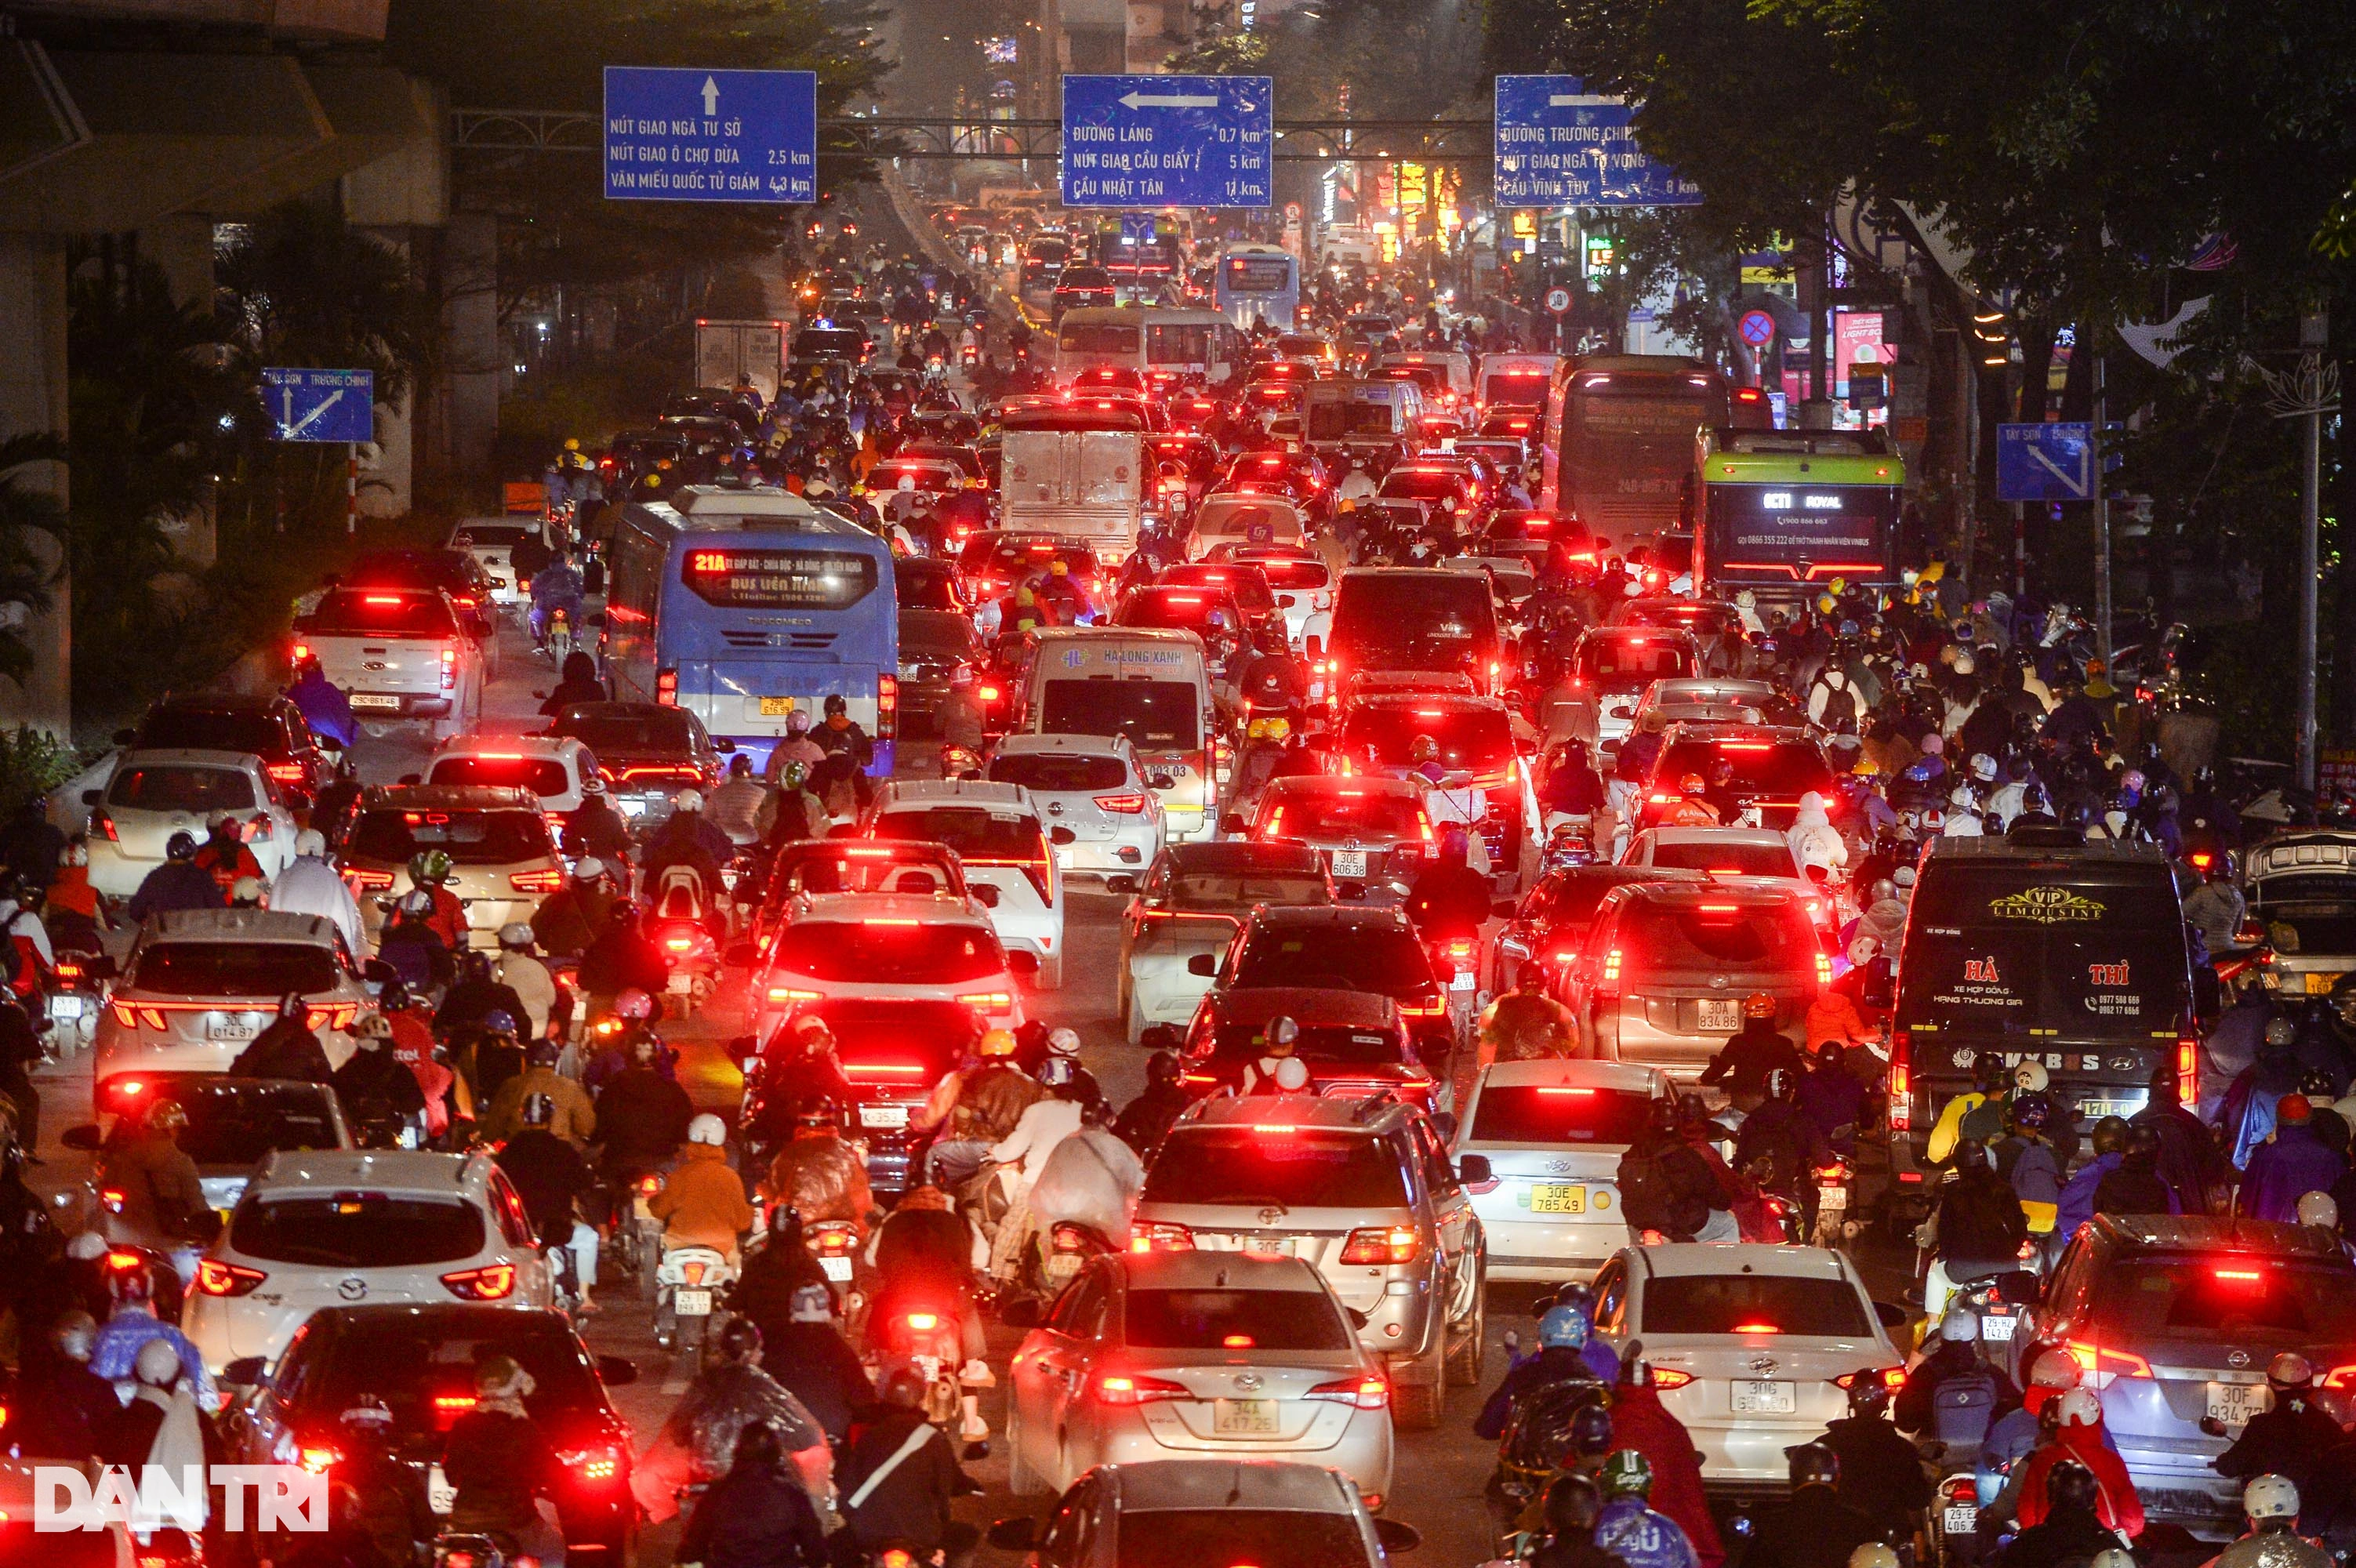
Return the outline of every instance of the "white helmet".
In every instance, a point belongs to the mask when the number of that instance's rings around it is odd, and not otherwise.
[[[324,833],[318,830],[306,828],[298,833],[294,842],[295,854],[299,856],[319,858],[324,858],[327,853],[327,843]]]
[[[723,1145],[726,1138],[725,1123],[717,1115],[707,1112],[695,1116],[689,1124],[687,1135],[689,1143],[714,1146]]]
[[[1940,1323],[1938,1331],[1942,1339],[1948,1343],[1976,1343],[1980,1337],[1980,1326],[1977,1315],[1967,1308],[1954,1307],[1945,1312]]]
[[[2042,1093],[2049,1086],[2050,1079],[2047,1070],[2042,1064],[2034,1061],[2025,1060],[2017,1065],[2012,1071],[2011,1080],[2017,1091],[2027,1094]]]
[[[1311,1079],[1307,1065],[1297,1058],[1285,1058],[1278,1063],[1273,1078],[1279,1090],[1289,1093],[1301,1092],[1306,1090]]]
[[[1059,1027],[1050,1032],[1046,1040],[1046,1047],[1049,1053],[1054,1056],[1076,1058],[1082,1044],[1076,1031],[1068,1027]]]
[[[2339,1213],[2335,1200],[2328,1192],[2311,1191],[2301,1196],[2297,1201],[2296,1212],[2297,1222],[2303,1227],[2318,1227],[2329,1230],[2337,1230],[2339,1222]]]
[[[2286,1477],[2275,1474],[2265,1474],[2254,1478],[2245,1487],[2243,1501],[2245,1514],[2253,1521],[2278,1519],[2295,1519],[2300,1511],[2300,1498],[2296,1485]]]
[[[2136,1561],[2129,1552],[2120,1547],[2110,1547],[2095,1554],[2092,1561],[2091,1568],[2139,1568]]]
[[[680,791],[675,798],[674,806],[676,811],[683,812],[699,813],[704,809],[705,801],[701,791],[691,789]]]
[[[498,938],[500,947],[519,950],[529,950],[533,943],[534,939],[531,928],[524,922],[510,922],[498,929]]]
[[[2055,1402],[2057,1419],[2062,1426],[2093,1426],[2101,1423],[2102,1409],[2098,1396],[2092,1391],[2077,1387],[2063,1392]]]
[[[1900,1561],[1892,1549],[1881,1541],[1869,1541],[1855,1548],[1847,1559],[1847,1568],[1899,1568]]]

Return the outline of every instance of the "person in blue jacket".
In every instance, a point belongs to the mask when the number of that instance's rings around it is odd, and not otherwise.
[[[358,727],[348,695],[326,677],[320,660],[310,655],[298,663],[295,681],[287,690],[287,694],[301,710],[314,736],[348,749],[357,742]]]

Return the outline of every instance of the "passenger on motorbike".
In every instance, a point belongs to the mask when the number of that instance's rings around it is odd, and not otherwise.
[[[823,1101],[840,1105],[853,1103],[859,1096],[842,1070],[834,1036],[822,1016],[812,1013],[798,1017],[786,1027],[787,1047],[775,1062],[764,1058],[761,1077],[763,1108],[761,1119],[745,1131],[748,1141],[764,1144],[780,1142],[792,1135],[792,1128],[804,1109]]]
[[[169,1252],[207,1243],[219,1219],[206,1201],[195,1162],[178,1144],[178,1136],[189,1125],[187,1112],[177,1100],[160,1099],[145,1108],[145,1114],[127,1135],[119,1127],[99,1156],[99,1174],[105,1189],[120,1194],[121,1208],[106,1221],[110,1239]]]
[[[1841,1462],[1834,1450],[1822,1443],[1811,1442],[1788,1449],[1789,1500],[1762,1516],[1742,1557],[1745,1568],[1847,1568],[1851,1553],[1858,1547],[1880,1538],[1874,1520],[1840,1497]]]
[[[846,1439],[854,1422],[869,1415],[876,1395],[869,1374],[835,1319],[833,1293],[823,1282],[800,1285],[791,1293],[787,1316],[781,1322],[759,1322],[764,1341],[763,1369],[797,1397],[838,1446]],[[785,1239],[772,1235],[771,1247]]]
[[[1912,1368],[1893,1404],[1897,1428],[1942,1444],[1948,1456],[1961,1462],[1974,1460],[1995,1422],[2019,1406],[2022,1396],[2005,1371],[1984,1357],[1978,1314],[1967,1306],[1950,1306],[1938,1325],[1937,1345]]]
[[[2104,1487],[2086,1465],[2067,1459],[2041,1472],[2037,1522],[2020,1530],[1993,1560],[1996,1568],[2062,1568],[2066,1564],[2094,1561],[2121,1547],[2122,1541],[2104,1511]],[[1981,1528],[1987,1528],[1984,1510]],[[2271,1557],[2259,1560],[2271,1564]]]
[[[1645,1500],[1680,1530],[1702,1568],[1717,1568],[1726,1556],[1703,1487],[1700,1455],[1685,1425],[1663,1405],[1649,1363],[1640,1358],[1624,1359],[1613,1392],[1612,1423],[1615,1442],[1622,1451],[1633,1450],[1644,1462],[1646,1481]],[[1630,1568],[1636,1568],[1636,1559],[1629,1558]]]
[[[709,1568],[830,1568],[831,1559],[823,1529],[807,1487],[788,1459],[776,1428],[764,1420],[744,1424],[737,1435],[729,1470],[699,1499],[672,1554],[674,1563]]]
[[[980,1170],[993,1145],[1012,1134],[1025,1112],[1046,1094],[1044,1087],[1016,1064],[1018,1042],[1012,1030],[993,1029],[980,1036],[973,1060],[937,1083],[925,1106],[910,1119],[912,1128],[939,1131],[925,1157],[924,1179],[949,1187],[961,1187]]]
[[[455,975],[449,946],[433,925],[434,905],[431,894],[422,889],[412,889],[400,897],[387,924],[379,929],[377,957],[390,966],[407,987],[420,993],[449,985]]]
[[[1549,1308],[1540,1318],[1537,1332],[1539,1355],[1512,1367],[1484,1403],[1472,1426],[1473,1436],[1494,1443],[1504,1435],[1515,1401],[1540,1389],[1566,1382],[1601,1383],[1581,1354],[1591,1331],[1588,1314],[1576,1306],[1558,1305]]]
[[[637,1035],[630,1042],[626,1067],[602,1083],[594,1101],[600,1167],[609,1181],[625,1181],[659,1167],[685,1140],[694,1112],[687,1092],[658,1066],[662,1043],[650,1032]]]
[[[2304,1487],[2311,1481],[2326,1451],[2339,1444],[2341,1434],[2338,1423],[2315,1402],[2316,1369],[2304,1354],[2285,1350],[2273,1357],[2265,1372],[2272,1400],[2268,1408],[2252,1416],[2230,1448],[2211,1463],[2218,1474],[2244,1480],[2266,1474],[2281,1476]],[[2213,1436],[2224,1434],[2225,1427],[2213,1417],[2203,1417],[2201,1429]]]
[[[2027,1218],[2015,1193],[1996,1170],[1984,1147],[1972,1139],[1957,1144],[1953,1169],[1941,1187],[1936,1209],[1930,1223],[1936,1261],[1925,1288],[1925,1309],[1943,1314],[1953,1292],[1960,1283],[2015,1270],[2019,1265],[2020,1246],[2027,1236]]]
[[[740,754],[731,758],[726,779],[713,792],[706,806],[706,817],[739,849],[756,843],[761,837],[757,819],[769,796],[766,787],[755,774],[750,756]]]
[[[76,1306],[60,1313],[48,1326],[46,1356],[32,1345],[25,1348],[24,1363],[15,1389],[8,1437],[18,1452],[83,1463],[96,1456],[123,1408],[111,1382],[89,1369],[97,1325],[89,1313]]]
[[[1598,1519],[1596,1544],[1631,1568],[1701,1568],[1697,1552],[1677,1523],[1647,1506],[1654,1477],[1644,1454],[1624,1447],[1607,1457],[1600,1480],[1606,1500]]]
[[[649,997],[668,989],[670,961],[661,947],[646,929],[636,907],[624,899],[612,904],[605,927],[583,955],[577,976],[589,1003],[588,1015],[594,1020],[617,1011],[621,997],[633,993]]]
[[[690,1485],[709,1485],[730,1473],[740,1434],[750,1425],[766,1423],[776,1430],[781,1453],[790,1455],[802,1485],[813,1498],[824,1498],[833,1463],[826,1434],[798,1399],[762,1369],[764,1346],[758,1328],[740,1316],[722,1325],[704,1365],[634,1468],[631,1487],[651,1523],[672,1518],[679,1510],[678,1495]]]
[[[617,899],[608,881],[607,862],[584,848],[573,869],[571,879],[541,903],[530,921],[533,935],[542,950],[558,957],[579,958],[608,926],[611,911]]]
[[[510,922],[498,930],[499,955],[493,967],[492,980],[504,988],[522,1004],[519,1017],[530,1038],[547,1037],[552,1016],[559,1011],[560,995],[556,982],[547,965],[533,953],[536,940],[530,925],[520,922]]]
[[[2044,1520],[2049,1502],[2047,1477],[2051,1471],[2070,1464],[2084,1466],[2097,1482],[2095,1509],[2103,1524],[2130,1538],[2142,1534],[2146,1520],[2139,1497],[2121,1457],[2107,1442],[2100,1400],[2092,1390],[2072,1390],[2052,1402],[2058,1425],[2053,1442],[2036,1450],[2019,1468],[2017,1518],[2024,1528]]]
[[[311,1006],[300,993],[290,992],[279,1000],[276,1018],[234,1058],[227,1069],[230,1076],[280,1079],[319,1083],[329,1082],[333,1072],[323,1047],[310,1025]]]
[[[1766,1072],[1763,1086],[1764,1098],[1745,1115],[1736,1138],[1731,1163],[1738,1168],[1749,1167],[1755,1159],[1765,1158],[1771,1171],[1762,1187],[1771,1191],[1797,1198],[1803,1217],[1803,1235],[1813,1234],[1817,1196],[1812,1172],[1835,1165],[1838,1155],[1797,1103],[1800,1072],[1793,1066],[1778,1066]]]
[[[1699,1081],[1705,1085],[1724,1085],[1730,1099],[1746,1111],[1765,1091],[1768,1076],[1775,1069],[1786,1069],[1796,1074],[1804,1067],[1798,1048],[1776,1024],[1776,999],[1770,993],[1751,993],[1743,1003],[1743,1024],[1701,1072]]]
[[[806,1224],[837,1220],[853,1225],[860,1243],[864,1244],[877,1210],[869,1180],[863,1150],[842,1137],[843,1109],[830,1099],[804,1102],[796,1114],[792,1136],[776,1153],[761,1188],[768,1201],[789,1205]]]
[[[1108,1109],[1100,1100],[1084,1106],[1082,1127],[1055,1144],[1028,1196],[1038,1236],[1051,1237],[1057,1223],[1074,1222],[1089,1228],[1117,1252],[1126,1252],[1130,1245],[1131,1222],[1144,1181],[1143,1166],[1131,1148],[1106,1126]]]
[[[1878,1534],[1908,1533],[1920,1522],[1933,1496],[1933,1485],[1924,1472],[1921,1454],[1889,1421],[1892,1393],[1879,1367],[1865,1367],[1854,1373],[1847,1394],[1848,1415],[1834,1420],[1817,1442],[1833,1452],[1840,1460],[1837,1490],[1842,1501],[1874,1521]]]
[[[1183,1066],[1176,1052],[1161,1049],[1149,1058],[1146,1067],[1147,1087],[1123,1109],[1112,1130],[1142,1159],[1150,1162],[1177,1118],[1193,1102],[1183,1085]]]
[[[983,1328],[973,1298],[972,1232],[966,1221],[951,1210],[947,1195],[938,1187],[923,1185],[905,1193],[882,1229],[873,1249],[878,1279],[867,1325],[872,1346],[889,1321],[912,1310],[953,1311],[958,1316],[963,1348],[972,1370],[984,1354]]]
[[[570,1247],[582,1302],[586,1308],[596,1279],[599,1242],[597,1232],[579,1219],[579,1204],[595,1189],[595,1176],[575,1144],[554,1130],[559,1112],[552,1096],[536,1092],[522,1099],[517,1112],[515,1128],[495,1158],[521,1199],[536,1236],[544,1247]]]
[[[579,1083],[555,1071],[560,1048],[554,1041],[535,1038],[525,1050],[525,1070],[509,1079],[496,1092],[483,1119],[485,1134],[495,1140],[509,1137],[521,1123],[521,1108],[534,1096],[547,1096],[555,1111],[548,1130],[578,1151],[587,1149],[596,1132],[596,1111],[587,1090]]]
[[[379,1119],[401,1125],[414,1121],[422,1133],[425,1122],[426,1101],[418,1075],[393,1055],[394,1023],[380,1012],[360,1016],[351,1030],[356,1050],[344,1065],[334,1071],[330,1080],[343,1107],[355,1122],[364,1124]]]
[[[514,1015],[502,1008],[491,1011],[468,1028],[443,1033],[455,1065],[468,1079],[477,1105],[487,1111],[503,1087],[524,1071],[526,1061]]]
[[[1544,1500],[1545,1537],[1525,1559],[1535,1568],[1622,1568],[1620,1558],[1598,1546],[1595,1538],[1603,1499],[1593,1477],[1575,1472],[1557,1477],[1547,1487]]]
[[[861,1434],[845,1456],[841,1481],[841,1509],[847,1521],[848,1546],[867,1555],[897,1542],[921,1559],[938,1552],[953,1565],[968,1558],[980,1540],[978,1529],[950,1517],[953,1498],[978,1488],[962,1471],[945,1434],[928,1422],[923,1408],[926,1392],[924,1380],[912,1369],[900,1369],[886,1376],[882,1391],[884,1413]]]
[[[629,822],[614,805],[603,779],[593,773],[584,780],[582,803],[566,817],[561,837],[562,850],[584,865],[592,861],[626,868],[637,846]],[[574,954],[578,948],[550,946],[550,934],[535,916],[534,928],[544,947],[552,953]],[[589,880],[575,865],[576,884]]]
[[[739,1261],[739,1240],[752,1225],[755,1212],[745,1197],[742,1181],[726,1162],[726,1128],[718,1116],[704,1112],[691,1119],[687,1142],[679,1151],[680,1162],[648,1204],[650,1216],[664,1223],[663,1245],[666,1250],[685,1246],[704,1246],[726,1254],[734,1267]]]

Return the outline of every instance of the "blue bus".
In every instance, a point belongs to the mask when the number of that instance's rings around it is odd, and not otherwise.
[[[763,766],[798,709],[819,725],[826,697],[843,695],[850,717],[875,740],[871,775],[890,776],[897,723],[897,608],[892,553],[886,542],[782,489],[691,486],[666,500],[626,505],[610,544],[603,660],[617,699],[680,706],[695,714],[713,736],[728,739]]]
[[[1286,250],[1271,245],[1237,243],[1224,248],[1214,269],[1214,297],[1216,310],[1240,329],[1248,330],[1261,319],[1281,332],[1294,329],[1301,294],[1300,260]]]

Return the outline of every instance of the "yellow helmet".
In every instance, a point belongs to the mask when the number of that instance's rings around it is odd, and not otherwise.
[[[1252,719],[1248,723],[1246,736],[1247,740],[1258,740],[1267,738],[1269,721],[1265,719]]]
[[[1838,575],[1829,581],[1828,586],[1832,594],[1837,596],[1846,591],[1847,587],[1846,579]]]
[[[581,444],[578,438],[569,438],[564,442],[563,449],[568,452],[578,452],[581,448]]]
[[[1828,592],[1820,595],[1816,603],[1819,612],[1827,615],[1831,614],[1837,607],[1837,601],[1834,595]]]
[[[992,1029],[983,1035],[977,1048],[977,1054],[983,1058],[1012,1058],[1018,1048],[1015,1036],[1007,1029]]]
[[[1878,765],[1871,757],[1860,756],[1851,770],[1853,777],[1877,777],[1880,770]]]
[[[1916,576],[1917,583],[1929,584],[1944,581],[1944,561],[1933,561],[1926,564]]]
[[[1280,743],[1289,739],[1290,729],[1289,720],[1283,717],[1274,717],[1266,721],[1265,735],[1269,740]]]

